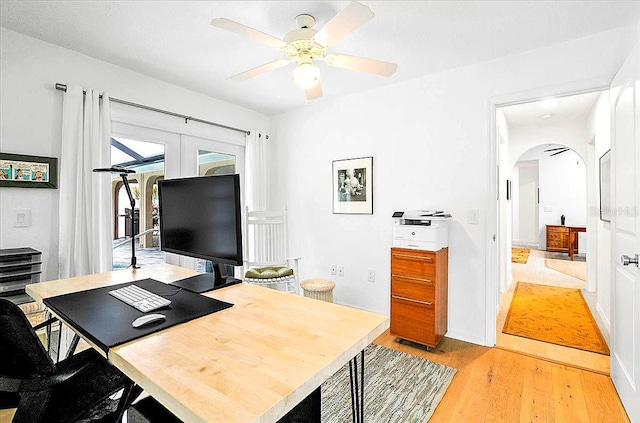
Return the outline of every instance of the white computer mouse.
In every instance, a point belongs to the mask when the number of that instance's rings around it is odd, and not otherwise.
[[[148,315],[144,315],[136,319],[132,323],[132,327],[137,328],[156,322],[161,322],[166,320],[166,316],[162,314],[150,314]]]

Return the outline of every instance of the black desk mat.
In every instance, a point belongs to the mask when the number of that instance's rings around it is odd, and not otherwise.
[[[233,304],[207,297],[151,279],[146,279],[84,291],[82,291],[43,299],[43,303],[75,330],[90,340],[106,353],[110,348],[167,328],[182,323],[231,307]],[[135,319],[145,314],[117,299],[108,294],[108,292],[132,284],[164,297],[172,301],[169,306],[150,312],[146,314],[159,313],[166,316],[166,321],[139,328],[133,328],[132,323]]]

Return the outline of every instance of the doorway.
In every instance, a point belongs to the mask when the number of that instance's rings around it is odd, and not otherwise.
[[[538,203],[539,179],[539,160],[524,160],[520,159],[511,171],[511,198],[509,199],[512,203],[511,211],[512,231],[512,245],[516,243],[519,246],[538,247],[538,241],[539,212]]]
[[[157,181],[165,176],[165,146],[160,143],[146,141],[116,136],[111,138],[111,166],[117,166],[132,170],[136,173],[128,174],[127,179],[134,202],[133,210],[121,176],[117,174],[112,174],[111,195],[112,199],[113,263],[113,269],[125,268],[129,266],[131,255],[131,237],[134,237],[138,265],[149,265],[161,263],[165,260],[159,250],[158,223],[157,218],[158,212]]]
[[[224,142],[204,137],[199,137],[120,123],[112,125],[112,165],[117,164],[135,171],[127,176],[135,202],[134,215],[134,235],[136,239],[136,254],[140,267],[164,262],[206,272],[207,267],[204,261],[169,253],[162,252],[160,248],[159,225],[158,181],[167,178],[187,177],[239,173],[242,185],[244,178],[244,146],[238,143]],[[131,222],[125,216],[129,216],[126,209],[130,208],[129,199],[124,192],[122,179],[116,174],[112,179],[113,219],[114,249],[114,268],[123,268],[129,266],[131,254],[131,229],[125,229]],[[119,146],[124,148],[114,147],[114,141]]]
[[[568,267],[582,267],[583,280],[570,272],[563,273],[564,267],[547,266],[550,261],[547,250],[547,226],[566,224],[587,229],[586,235],[580,232],[577,243],[580,247],[580,257],[588,257],[589,265],[596,267],[598,229],[594,217],[597,204],[593,201],[597,196],[594,128],[596,124],[596,112],[608,106],[608,92],[598,91],[498,107],[496,111],[497,132],[499,136],[498,153],[500,191],[498,212],[499,292],[496,326],[496,346],[608,373],[610,357],[577,350],[504,334],[502,330],[517,281],[582,289],[586,297],[591,296],[592,314],[599,318],[596,272],[588,272],[586,263],[567,262]],[[511,263],[511,245],[532,249],[528,264]],[[608,335],[607,323],[600,321],[601,331]]]

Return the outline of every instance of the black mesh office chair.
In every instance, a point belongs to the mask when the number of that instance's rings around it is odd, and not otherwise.
[[[93,350],[82,351],[56,364],[53,363],[26,317],[18,307],[6,299],[0,299],[0,408],[18,408],[13,419],[14,423],[92,422],[109,423],[119,422],[134,395],[140,392],[131,381]],[[113,398],[121,390],[122,394]]]

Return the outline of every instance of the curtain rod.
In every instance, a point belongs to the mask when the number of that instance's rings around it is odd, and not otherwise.
[[[214,126],[234,131],[245,133],[246,135],[250,135],[250,131],[225,125],[180,114],[164,110],[127,101],[111,97],[108,100],[118,103],[139,108],[173,116],[175,117],[179,117],[185,120],[187,124],[189,120]],[[67,90],[67,84],[56,83],[54,88],[66,92]],[[83,95],[87,92],[83,90]],[[103,98],[101,94],[99,98]]]

